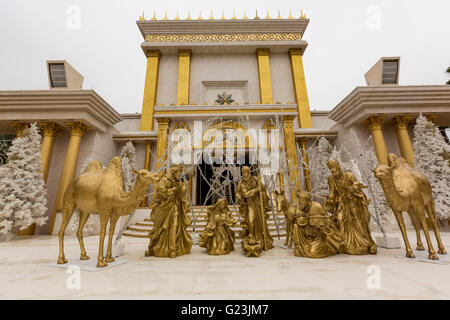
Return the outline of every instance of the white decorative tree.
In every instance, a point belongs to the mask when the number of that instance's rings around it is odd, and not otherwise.
[[[1,168],[0,175],[0,233],[7,234],[11,231],[12,227],[26,228],[31,224],[35,223],[39,226],[44,225],[48,218],[46,217],[47,207],[46,190],[41,169],[40,149],[41,145],[41,136],[35,122],[28,128],[24,130],[23,136],[15,139],[12,144],[7,154],[8,159],[6,164]]]
[[[337,156],[337,150],[333,148],[329,142],[326,138],[322,136],[318,141],[317,145],[312,148],[309,162],[310,164],[309,168],[310,168],[312,179],[312,192],[321,196],[326,197],[329,191],[328,186],[327,178],[331,172],[328,167],[327,164],[333,152],[335,157]]]
[[[136,161],[135,148],[132,142],[129,140],[121,150],[120,156],[122,160],[122,174],[124,185],[126,191],[130,191],[133,186],[135,180],[135,176],[133,172],[135,169]]]
[[[431,184],[435,201],[436,211],[438,218],[447,220],[450,216],[450,168],[447,161],[442,157],[450,152],[450,145],[447,144],[436,126],[421,114],[417,119],[414,131],[413,145],[415,161],[415,167],[427,177]]]

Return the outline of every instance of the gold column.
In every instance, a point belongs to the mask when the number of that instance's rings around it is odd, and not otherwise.
[[[300,141],[301,150],[303,158],[303,159],[305,163],[302,164],[304,173],[305,179],[306,188],[308,192],[311,192],[311,183],[310,176],[309,163],[308,156],[306,150],[306,146],[307,138],[301,138]]]
[[[308,96],[302,58],[303,53],[301,49],[290,49],[289,52],[293,79],[294,91],[297,105],[298,113],[298,122],[300,128],[312,128],[312,123]]]
[[[144,160],[144,169],[150,170],[150,154],[152,143],[152,141],[146,141],[145,162]],[[148,197],[147,195],[143,200],[140,205],[142,207],[147,207]]]
[[[158,125],[158,133],[157,144],[156,159],[155,170],[158,170],[162,165],[165,160],[166,160],[167,156],[166,152],[168,144],[168,132],[169,126],[171,121],[170,118],[159,118],[157,119]]]
[[[270,67],[269,54],[269,49],[265,48],[260,48],[256,50],[257,57],[259,77],[260,91],[260,96],[261,104],[273,104],[272,88],[271,81]]]
[[[145,83],[144,94],[140,126],[140,131],[149,131],[153,130],[154,114],[154,107],[156,103],[156,98],[158,79],[160,52],[159,50],[152,50],[146,52],[147,58],[147,65]]]
[[[286,157],[289,163],[289,174],[291,182],[296,181],[295,186],[297,190],[301,190],[301,185],[299,177],[299,171],[298,160],[296,150],[296,146],[295,141],[293,119],[294,121],[294,116],[283,116],[283,122],[284,140],[286,153]],[[292,194],[292,200],[296,199],[296,194],[295,190]]]
[[[77,121],[79,122],[65,122],[70,129],[70,138],[64,162],[54,206],[49,229],[49,234],[52,233],[56,216],[56,212],[61,211],[63,204],[63,196],[66,189],[69,184],[75,175],[77,165],[79,149],[81,143],[81,139],[85,132],[89,131],[89,127],[82,123],[83,122]]]
[[[190,79],[190,68],[191,54],[191,50],[179,50],[178,53],[179,57],[178,68],[178,76],[177,99],[177,105],[189,105],[189,101]]]
[[[57,132],[60,130],[58,125],[53,122],[40,122],[39,125],[43,136],[41,146],[41,150],[42,170],[44,182],[47,182],[48,175],[51,162],[55,139]]]
[[[372,116],[363,122],[368,128],[371,132],[377,158],[380,164],[388,164],[388,154],[386,145],[382,130],[382,126],[385,116]]]
[[[393,119],[392,123],[396,133],[401,155],[408,163],[412,167],[414,167],[414,157],[413,148],[410,137],[408,133],[408,124],[412,118],[409,116],[397,116]]]
[[[12,125],[14,128],[16,132],[16,137],[19,138],[23,136],[23,131],[28,127],[28,123],[24,122],[13,122]]]

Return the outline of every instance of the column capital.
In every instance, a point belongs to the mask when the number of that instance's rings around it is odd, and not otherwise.
[[[411,121],[411,116],[407,115],[398,115],[394,117],[391,122],[393,126],[396,130],[404,130],[408,128],[408,125]]]
[[[192,50],[190,49],[180,49],[178,50],[178,54],[179,58],[181,56],[191,57],[192,53]]]
[[[149,57],[160,57],[161,55],[161,51],[159,50],[147,50],[146,52],[146,56]]]
[[[68,121],[64,123],[69,127],[71,136],[77,136],[81,137],[91,128],[80,121],[71,122],[73,121]]]
[[[294,55],[298,55],[302,56],[304,51],[303,49],[299,48],[290,48],[288,51],[288,52],[290,56]]]
[[[38,125],[44,137],[48,136],[49,137],[54,137],[60,132],[64,129],[63,128],[54,122],[39,122]]]
[[[169,118],[157,118],[156,120],[158,124],[158,128],[160,127],[164,127],[168,128],[171,122],[171,119]]]
[[[270,52],[269,48],[257,48],[256,50],[256,54],[259,56],[268,56]]]
[[[18,122],[16,121],[12,123],[12,125],[14,128],[16,132],[16,136],[18,137],[22,137],[23,133],[24,130],[28,127],[28,123],[26,122]]]
[[[293,122],[295,118],[295,116],[290,116],[292,115],[286,116],[287,115],[283,116],[282,115],[282,119],[283,123],[284,123],[288,124],[293,125]]]
[[[381,130],[383,123],[385,119],[385,116],[372,116],[362,122],[362,123],[368,127],[370,131],[377,130]]]

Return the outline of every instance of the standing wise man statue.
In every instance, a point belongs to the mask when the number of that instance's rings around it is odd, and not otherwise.
[[[152,209],[151,216],[154,225],[150,233],[150,244],[144,256],[169,257],[174,258],[181,255],[189,254],[193,243],[190,235],[186,229],[192,223],[192,219],[188,217],[187,213],[190,209],[189,203],[186,197],[186,183],[181,181],[181,175],[182,171],[181,166],[175,165],[169,169],[168,173],[161,178],[156,187],[156,192],[150,207]]]
[[[242,242],[242,246],[248,256],[258,256],[261,249],[265,251],[273,248],[273,240],[269,232],[267,225],[269,206],[269,200],[264,186],[259,177],[252,176],[248,166],[242,167],[242,179],[239,181],[236,193],[236,199],[239,206],[239,213],[242,219],[241,226],[243,229]]]
[[[369,227],[370,215],[368,209],[369,201],[362,190],[365,186],[356,179],[353,173],[342,171],[338,162],[330,159],[327,164],[332,174],[328,178],[329,194],[325,204],[327,210],[331,212],[339,228],[340,233],[342,237],[343,253],[358,255],[367,254],[376,254],[377,247],[371,236]]]

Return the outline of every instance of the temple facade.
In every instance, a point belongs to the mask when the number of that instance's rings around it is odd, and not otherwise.
[[[133,141],[136,147],[137,169],[159,170],[168,159],[168,149],[173,146],[172,136],[180,129],[190,132],[200,129],[201,137],[194,137],[190,146],[194,150],[200,150],[212,142],[213,132],[220,131],[235,134],[235,149],[243,151],[247,164],[249,151],[261,144],[261,139],[253,140],[248,130],[279,129],[279,147],[290,170],[280,173],[276,171],[277,181],[283,188],[291,181],[295,181],[296,187],[309,191],[307,147],[322,135],[338,147],[348,141],[351,128],[362,141],[371,135],[379,163],[387,163],[388,153],[393,152],[402,156],[413,166],[412,125],[420,112],[428,116],[444,131],[450,126],[450,86],[442,85],[399,86],[399,57],[381,58],[365,76],[367,86],[356,88],[329,111],[311,111],[303,66],[303,55],[307,53],[308,42],[302,38],[310,20],[303,15],[299,18],[277,19],[188,19],[162,20],[142,18],[136,23],[143,37],[141,49],[147,62],[142,106],[134,106],[142,113],[120,114],[94,91],[82,89],[83,77],[66,61],[47,61],[50,90],[12,91],[0,91],[0,139],[2,143],[2,160],[10,140],[20,135],[28,123],[38,122],[43,136],[41,152],[43,172],[48,192],[49,222],[47,226],[38,230],[40,234],[52,234],[58,232],[63,192],[87,160],[98,159],[105,165],[129,141]],[[198,165],[189,176],[189,192],[193,205],[202,205],[206,201],[202,178],[207,178],[211,168]],[[142,202],[143,211],[149,202]]]

